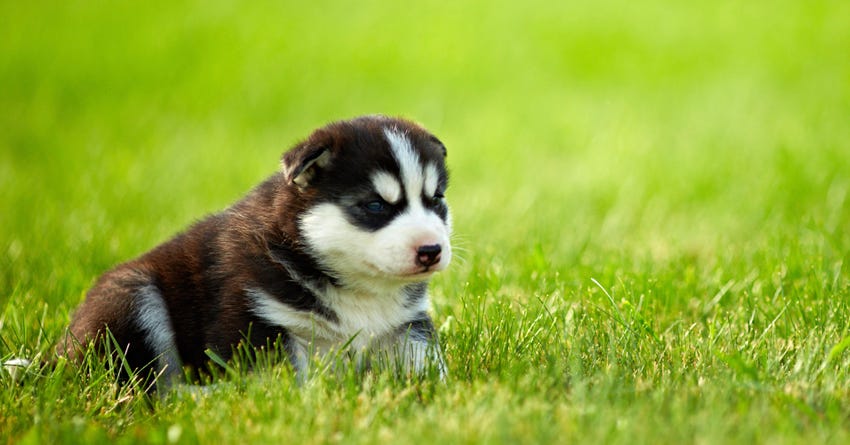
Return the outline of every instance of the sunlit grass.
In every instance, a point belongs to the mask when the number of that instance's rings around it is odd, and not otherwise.
[[[850,248],[850,57],[850,7],[840,2],[665,3],[661,2],[528,2],[506,5],[471,1],[454,3],[148,2],[135,4],[7,2],[0,4],[0,257],[0,357],[48,357],[85,291],[102,271],[145,251],[207,213],[224,208],[276,169],[281,152],[327,121],[375,112],[411,117],[431,129],[448,147],[453,182],[449,190],[459,259],[432,284],[434,312],[449,366],[448,381],[403,381],[387,373],[360,375],[321,374],[300,387],[285,365],[229,377],[206,396],[180,392],[156,401],[114,384],[114,374],[99,367],[54,369],[0,379],[0,437],[9,442],[162,443],[173,442],[518,443],[847,442],[850,414],[850,282],[847,270]]]

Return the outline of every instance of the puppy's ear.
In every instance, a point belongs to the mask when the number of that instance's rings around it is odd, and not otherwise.
[[[302,188],[306,188],[315,177],[317,172],[327,167],[331,161],[331,151],[329,145],[313,145],[306,143],[285,153],[281,161],[284,174],[288,183],[293,183]]]
[[[446,158],[447,156],[447,150],[445,146],[439,139],[432,135],[430,137],[431,141],[437,144],[441,150],[443,157]]]

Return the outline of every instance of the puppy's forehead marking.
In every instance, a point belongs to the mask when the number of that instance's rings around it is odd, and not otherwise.
[[[409,202],[414,204],[419,202],[418,196],[421,194],[423,187],[423,173],[418,154],[415,152],[411,143],[407,136],[396,129],[392,128],[384,128],[384,132],[393,154],[399,165],[403,185]]]
[[[401,198],[401,185],[393,175],[384,171],[378,171],[373,174],[371,179],[377,193],[387,202],[393,204],[397,203]]]
[[[435,196],[439,180],[439,174],[436,167],[433,163],[429,163],[425,168],[424,177],[424,192],[427,197],[431,198]]]

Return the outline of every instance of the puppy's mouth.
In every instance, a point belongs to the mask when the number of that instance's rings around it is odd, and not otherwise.
[[[394,275],[397,277],[404,280],[419,280],[427,278],[439,271],[433,266],[419,266],[417,269],[396,274]]]
[[[369,260],[364,259],[361,264],[365,266],[364,271],[374,279],[378,279],[397,280],[405,282],[413,282],[425,280],[444,269],[442,261],[428,265],[415,264],[403,269],[388,268],[387,266],[382,267]]]
[[[424,266],[419,270],[409,275],[412,276],[425,276],[433,274],[437,272],[436,268],[432,266]]]
[[[410,272],[407,276],[411,277],[420,278],[426,278],[439,272],[445,269],[443,262],[438,262],[430,265],[418,265],[416,270]]]
[[[382,272],[385,274],[396,278],[403,281],[419,281],[427,279],[438,272],[438,268],[434,265],[430,266],[419,266],[413,270],[401,271],[394,273]]]

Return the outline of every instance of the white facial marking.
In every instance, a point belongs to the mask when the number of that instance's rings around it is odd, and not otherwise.
[[[423,174],[418,155],[413,149],[411,142],[404,134],[393,129],[385,128],[384,133],[400,168],[402,180],[404,184],[407,199],[410,206],[422,206],[419,197],[421,195],[423,184]]]
[[[349,284],[377,289],[402,285],[406,283],[426,280],[431,273],[445,269],[451,260],[451,249],[449,239],[450,229],[436,213],[426,210],[417,198],[418,205],[408,206],[405,211],[398,215],[387,225],[377,231],[368,231],[351,224],[340,206],[332,203],[325,203],[315,206],[302,215],[300,225],[309,247],[324,266],[339,273]],[[442,248],[441,260],[425,273],[416,262],[416,250],[419,246],[439,244]]]
[[[136,321],[139,329],[145,333],[145,343],[158,358],[158,364],[160,371],[164,371],[165,375],[172,377],[178,376],[181,371],[181,361],[177,352],[174,332],[169,314],[158,288],[153,285],[148,285],[139,289],[136,295]]]
[[[430,163],[425,167],[424,182],[424,192],[426,197],[432,198],[435,196],[436,190],[438,185],[439,177],[436,166],[432,163]]]
[[[393,204],[398,203],[401,198],[401,186],[396,178],[390,174],[384,171],[378,171],[372,175],[372,182],[378,194],[387,202]]]

